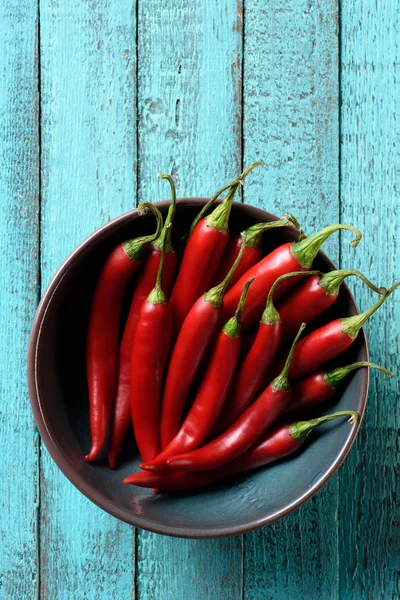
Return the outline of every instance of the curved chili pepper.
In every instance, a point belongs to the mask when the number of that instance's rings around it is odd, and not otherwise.
[[[258,397],[234,423],[227,430],[212,441],[197,450],[172,457],[167,460],[167,465],[172,468],[196,471],[207,470],[218,467],[238,457],[260,438],[263,434],[279,417],[283,413],[290,401],[291,395],[291,389],[288,377],[288,371],[294,350],[305,325],[302,325],[294,341],[282,372]],[[157,470],[150,465],[142,466],[147,470]]]
[[[342,353],[352,345],[362,327],[370,317],[386,300],[400,284],[400,282],[391,287],[370,309],[361,314],[335,320],[317,329],[310,333],[300,341],[294,353],[291,365],[290,364],[289,375],[291,381],[296,381],[305,377]]]
[[[131,398],[132,420],[137,445],[143,460],[151,460],[160,452],[159,433],[159,414],[161,395],[161,390],[166,362],[170,347],[172,331],[172,313],[166,296],[162,288],[162,273],[165,253],[166,235],[163,242],[163,248],[155,286],[141,308],[139,318],[134,337],[132,351],[131,378]]]
[[[245,273],[226,295],[222,319],[224,323],[233,314],[243,288],[248,279],[254,277],[255,281],[251,287],[243,316],[242,326],[244,331],[259,318],[265,305],[270,288],[277,278],[287,273],[297,271],[307,271],[311,268],[313,261],[325,240],[334,232],[341,229],[349,230],[355,232],[356,237],[351,243],[352,248],[357,246],[362,236],[360,231],[349,225],[336,224],[329,226],[301,241],[283,244],[270,253]],[[279,298],[289,289],[291,282],[287,281],[279,290]]]
[[[338,297],[341,285],[347,277],[354,276],[358,277],[369,287],[376,292],[382,294],[386,292],[386,288],[378,288],[361,273],[355,270],[337,270],[322,274],[317,274],[313,277],[308,279],[299,287],[282,299],[277,308],[282,320],[282,340],[284,341],[292,338],[302,321],[308,325],[331,306],[332,306]]]
[[[167,458],[184,452],[188,452],[198,447],[208,435],[216,420],[228,393],[237,364],[240,352],[241,334],[240,321],[248,290],[253,280],[249,280],[244,288],[234,317],[227,322],[219,333],[203,378],[190,410],[177,434],[159,455],[149,463],[146,463],[146,467],[153,468],[165,466]]]
[[[353,411],[341,411],[332,414],[307,421],[280,424],[272,431],[268,431],[262,439],[252,448],[236,459],[218,468],[203,472],[191,472],[180,470],[162,473],[146,472],[139,472],[127,477],[123,480],[123,484],[130,484],[146,488],[156,488],[162,491],[182,491],[204,487],[252,470],[265,466],[290,455],[299,450],[317,426],[330,420],[341,417],[350,416],[349,422],[354,423],[358,418],[358,414]]]
[[[284,227],[290,227],[299,228],[299,224],[295,218],[291,215],[284,214],[281,219],[265,223],[258,223],[250,227],[245,231],[246,235],[246,248],[239,266],[229,284],[227,290],[229,290],[241,277],[247,271],[261,259],[262,251],[262,238],[264,233],[270,229]],[[214,278],[215,285],[224,278],[229,271],[235,260],[239,252],[241,244],[241,239],[239,235],[231,234],[228,243],[218,267],[216,274]]]
[[[140,309],[153,288],[155,283],[162,253],[162,249],[165,239],[165,246],[164,263],[162,275],[162,288],[168,296],[171,287],[178,262],[178,255],[174,248],[172,241],[172,225],[176,211],[176,192],[174,182],[171,176],[167,174],[157,174],[160,179],[167,179],[171,187],[172,199],[162,231],[156,240],[151,244],[144,264],[138,276],[133,293],[129,312],[119,350],[118,373],[108,453],[108,459],[111,468],[115,468],[117,456],[122,451],[123,443],[131,421],[131,407],[130,396],[132,351],[133,341],[140,313]]]
[[[329,371],[320,370],[310,375],[293,386],[292,396],[292,400],[288,408],[285,412],[285,418],[289,417],[292,418],[300,415],[307,414],[313,409],[319,409],[336,394],[337,389],[344,378],[348,376],[353,371],[359,368],[366,367],[374,368],[384,372],[387,376],[392,376],[392,372],[383,367],[367,361],[361,361],[343,367],[339,367]]]
[[[120,323],[120,312],[123,298],[128,282],[143,262],[146,247],[159,236],[162,224],[162,217],[158,210],[148,202],[140,204],[138,211],[141,216],[145,209],[150,209],[157,218],[157,229],[154,234],[129,240],[117,245],[106,260],[98,279],[94,293],[90,312],[87,338],[86,359],[87,378],[89,395],[90,413],[90,428],[92,441],[91,450],[85,457],[86,462],[92,462],[100,453],[107,437],[110,415],[116,382],[118,351],[118,335]]]
[[[273,303],[273,297],[276,289],[282,281],[288,278],[302,276],[315,276],[319,271],[312,271],[304,272],[300,271],[284,275],[277,279],[270,289],[266,305],[260,321],[258,330],[251,346],[247,352],[235,376],[228,400],[224,405],[213,431],[214,437],[228,428],[241,415],[251,402],[261,387],[278,349],[281,337],[282,323],[279,313]]]
[[[173,313],[174,327],[174,332],[176,336],[186,316],[197,299],[209,289],[220,260],[229,238],[228,225],[233,199],[238,187],[243,184],[245,177],[260,163],[256,163],[246,169],[238,179],[234,181],[227,196],[212,213],[198,222],[190,236],[185,248],[179,272],[173,288],[170,301]]]
[[[218,329],[219,318],[222,310],[225,291],[230,279],[238,265],[244,252],[245,238],[243,233],[243,246],[231,270],[222,282],[200,297],[189,312],[183,324],[171,355],[162,401],[160,427],[160,433],[161,449],[165,448],[177,433],[181,424],[181,419],[189,389],[208,348]]]

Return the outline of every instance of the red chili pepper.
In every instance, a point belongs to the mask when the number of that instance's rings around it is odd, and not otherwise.
[[[159,236],[162,224],[162,217],[158,210],[148,202],[141,204],[138,209],[139,215],[143,214],[144,209],[150,209],[157,218],[157,229],[155,234],[131,239],[117,245],[107,259],[102,269],[95,288],[89,319],[86,354],[87,366],[87,375],[90,409],[90,426],[92,443],[90,452],[84,457],[87,462],[93,461],[100,453],[107,437],[110,415],[116,382],[118,353],[118,335],[120,323],[120,312],[123,298],[128,282],[143,262],[146,247]]]
[[[165,238],[165,248],[164,263],[162,275],[162,288],[168,296],[171,287],[178,262],[178,255],[174,248],[172,241],[172,227],[168,227],[173,223],[176,210],[176,194],[174,182],[169,174],[158,174],[159,178],[168,180],[171,187],[172,199],[164,225],[160,235],[150,246],[146,260],[138,276],[133,294],[129,313],[120,346],[118,369],[117,384],[113,412],[113,416],[108,453],[110,467],[115,468],[117,456],[122,451],[123,443],[131,421],[131,407],[130,396],[132,351],[133,341],[140,313],[140,309],[153,288],[155,284],[161,257],[163,244]]]
[[[297,342],[305,326],[302,325],[294,341],[282,372],[258,397],[236,421],[227,430],[212,441],[197,450],[172,457],[167,460],[167,465],[172,468],[196,471],[207,470],[218,467],[238,457],[260,438],[263,434],[279,417],[283,413],[290,401],[291,395],[291,389],[288,377],[288,372],[292,356]],[[145,470],[154,470],[151,465],[144,465]]]
[[[290,227],[299,228],[299,224],[293,216],[285,214],[280,220],[264,223],[258,223],[250,227],[245,231],[246,235],[246,248],[239,266],[236,271],[229,284],[227,290],[229,290],[241,277],[247,271],[261,259],[262,251],[262,238],[264,233],[268,230],[285,226]],[[235,260],[239,252],[241,244],[241,240],[240,235],[230,235],[228,243],[221,260],[214,278],[214,284],[216,284],[224,278],[229,271]]]
[[[359,278],[369,287],[376,292],[382,294],[386,292],[386,288],[378,288],[362,274],[358,271],[352,270],[336,270],[323,274],[317,274],[313,277],[308,279],[298,288],[283,298],[277,308],[282,321],[282,339],[283,341],[292,339],[301,322],[305,322],[308,325],[331,306],[332,306],[338,297],[341,285],[346,278],[350,276],[355,276]]]
[[[217,332],[220,315],[222,310],[225,291],[230,279],[238,265],[244,252],[245,238],[243,234],[243,246],[231,270],[223,281],[199,298],[186,317],[172,352],[165,384],[162,401],[160,431],[161,448],[163,449],[169,444],[180,428],[182,415],[189,390],[202,360],[214,336]]]
[[[296,381],[305,377],[321,367],[323,365],[337,357],[352,345],[362,327],[369,318],[385,301],[389,296],[400,284],[398,283],[390,288],[370,309],[358,315],[335,320],[321,327],[310,333],[300,341],[294,353],[289,372],[290,381]]]
[[[298,451],[315,428],[322,423],[339,417],[350,416],[349,422],[354,423],[358,418],[358,414],[353,411],[342,411],[307,421],[280,424],[273,431],[269,431],[255,446],[236,459],[218,468],[203,472],[191,472],[180,470],[162,473],[146,472],[139,472],[125,478],[122,483],[135,485],[146,488],[156,488],[162,491],[182,491],[204,487],[224,480],[233,476],[265,466],[290,455]]]
[[[342,367],[338,367],[329,371],[320,370],[310,375],[293,386],[292,396],[292,400],[288,408],[285,412],[285,418],[289,417],[292,418],[307,414],[314,409],[319,409],[336,394],[337,389],[344,378],[348,376],[353,371],[359,368],[368,367],[377,369],[385,373],[386,375],[391,376],[392,372],[383,367],[370,362],[362,361]]]
[[[358,229],[348,225],[336,224],[327,227],[309,237],[297,242],[283,244],[270,253],[245,273],[226,295],[222,320],[225,321],[233,314],[243,288],[248,279],[254,276],[255,280],[250,290],[243,317],[242,326],[244,331],[259,318],[265,305],[270,288],[277,278],[286,273],[297,271],[308,271],[325,240],[334,232],[341,229],[350,230],[356,232],[356,238],[351,242],[352,248],[358,244],[362,236]],[[289,289],[291,282],[287,281],[279,290],[279,296]]]
[[[172,315],[170,306],[161,285],[166,241],[164,236],[163,248],[155,286],[140,310],[140,315],[133,342],[131,372],[131,399],[132,419],[137,446],[143,460],[150,460],[159,454],[160,449],[159,436],[159,414],[162,383],[172,335]]]
[[[317,271],[304,272],[300,271],[284,275],[276,280],[269,292],[266,306],[262,315],[256,335],[239,368],[233,382],[228,400],[224,405],[213,431],[213,437],[226,430],[244,411],[249,405],[261,387],[278,349],[281,337],[282,323],[279,313],[273,303],[273,299],[275,291],[282,281],[292,277],[303,276],[316,276]]]
[[[186,316],[198,298],[209,289],[220,260],[229,238],[228,225],[233,199],[238,187],[242,185],[248,173],[261,163],[255,163],[246,169],[239,178],[232,183],[230,191],[222,203],[208,216],[200,220],[195,226],[190,236],[185,248],[180,269],[171,294],[171,305],[173,313],[175,335],[177,335]]]
[[[234,317],[225,324],[218,336],[203,378],[190,410],[177,434],[160,454],[150,463],[146,463],[146,467],[153,468],[165,466],[167,458],[184,452],[188,452],[200,446],[211,430],[227,396],[238,361],[240,351],[241,335],[240,321],[248,290],[253,280],[249,280],[244,288]]]

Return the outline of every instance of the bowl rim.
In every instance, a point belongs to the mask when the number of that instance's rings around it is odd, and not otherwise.
[[[29,396],[34,416],[41,438],[55,463],[67,478],[79,491],[96,505],[111,515],[131,525],[156,533],[174,537],[200,539],[218,538],[244,534],[269,525],[293,512],[313,497],[332,477],[342,464],[351,449],[363,420],[367,404],[370,375],[369,367],[364,371],[363,388],[360,393],[358,411],[359,417],[356,423],[351,427],[340,452],[331,464],[318,479],[305,493],[269,516],[251,520],[246,524],[238,526],[195,528],[155,523],[132,513],[126,509],[117,507],[100,492],[92,488],[79,473],[75,471],[53,433],[47,418],[42,408],[42,400],[37,379],[38,354],[42,327],[50,304],[62,280],[79,256],[103,235],[125,224],[131,217],[133,221],[138,215],[137,207],[111,220],[86,237],[68,256],[59,267],[47,286],[40,301],[34,318],[29,341],[27,368]],[[261,221],[277,220],[276,216],[260,208],[234,201],[235,206],[247,209],[250,216]],[[202,206],[210,199],[199,197],[177,198],[178,206]],[[366,360],[369,361],[369,350],[364,328],[361,332],[361,340],[366,352]],[[348,286],[344,283],[346,291],[358,314],[359,309]],[[170,201],[160,201],[153,204],[160,209],[165,209],[170,205]],[[321,250],[320,254],[332,269],[338,268]]]

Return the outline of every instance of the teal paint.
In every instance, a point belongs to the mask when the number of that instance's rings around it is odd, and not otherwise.
[[[178,196],[210,195],[241,171],[241,62],[242,26],[240,5],[227,0],[216,3],[157,0],[143,0],[139,2],[138,25],[138,200],[155,200],[169,198],[168,186],[154,177],[158,171],[171,172],[176,180]],[[242,538],[200,541],[171,539],[138,530],[137,545],[137,600],[180,600],[187,597],[193,600],[242,600]]]
[[[59,264],[82,239],[110,218],[130,209],[135,199],[135,11],[132,1],[108,1],[100,3],[55,0],[41,2],[42,164],[42,196],[41,249],[43,286],[47,284]],[[41,599],[50,600],[132,598],[134,586],[135,537],[133,528],[107,515],[81,495],[66,479],[55,465],[42,444],[41,495]]]
[[[36,6],[27,0],[11,0],[0,7],[0,184],[0,337],[2,350],[0,356],[0,446],[1,450],[0,503],[0,598],[35,598],[38,584],[37,544],[38,466],[38,438],[29,403],[25,370],[28,339],[36,304],[37,287],[38,191],[38,130],[36,32]]]
[[[341,171],[342,209],[343,219],[350,220],[365,233],[362,251],[358,253],[353,266],[367,273],[370,278],[387,286],[400,278],[400,248],[398,241],[400,210],[400,145],[400,84],[398,72],[400,45],[399,17],[400,11],[398,3],[387,0],[379,3],[357,1],[351,6],[344,3],[341,10],[342,79],[341,140],[342,167]],[[399,532],[399,459],[398,446],[400,419],[399,395],[400,339],[400,294],[396,292],[371,320],[367,327],[370,344],[371,360],[388,366],[395,372],[392,381],[371,372],[371,383],[367,415],[355,446],[340,472],[340,510],[339,514],[340,580],[341,598],[396,598],[399,594],[400,537]],[[362,309],[371,305],[371,296],[365,288],[357,285],[357,298]],[[348,262],[348,247],[342,246],[343,260]]]
[[[307,234],[339,219],[338,172],[338,68],[337,5],[329,0],[313,3],[295,0],[286,3],[254,1],[245,3],[244,84],[244,163],[260,159],[265,167],[254,172],[245,189],[245,200],[278,215],[286,211],[294,213]],[[258,600],[266,598],[277,600],[291,598],[317,599],[338,598],[338,558],[337,537],[338,479],[334,478],[318,496],[295,513],[274,525],[244,537],[244,598]],[[325,247],[332,260],[338,260],[338,236],[334,236]]]
[[[297,0],[283,3],[247,0],[245,9],[244,88],[241,79],[243,35],[240,3],[139,1],[138,49],[136,45],[135,2],[42,0],[40,5],[42,178],[41,275],[45,286],[62,260],[86,235],[139,200],[165,198],[169,192],[155,177],[156,171],[173,171],[180,195],[207,195],[239,171],[240,165],[261,158],[267,168],[253,172],[245,187],[246,200],[278,214],[288,209],[302,219],[307,232],[331,221],[355,222],[366,234],[356,253],[348,248],[346,234],[341,247],[342,267],[354,265],[382,285],[400,279],[397,237],[399,202],[398,102],[399,8],[391,0],[341,3],[341,196],[338,200],[339,148],[337,1],[314,3]],[[398,475],[399,379],[387,380],[373,372],[368,413],[356,445],[339,473],[314,500],[276,525],[245,536],[227,540],[197,541],[170,539],[137,530],[137,572],[135,578],[135,531],[100,511],[78,493],[53,464],[43,445],[41,455],[40,562],[41,599],[100,598],[231,599],[389,598],[397,596],[399,546]],[[0,533],[0,598],[34,598],[39,580],[37,526],[38,508],[38,443],[27,397],[25,378],[26,347],[36,299],[37,276],[38,108],[35,95],[38,83],[35,63],[36,3],[12,2],[0,10],[1,114],[0,233],[3,248],[0,257],[1,300],[0,333],[6,351],[0,358],[0,445],[7,469],[0,482]],[[399,292],[370,323],[371,358],[399,371]],[[358,285],[355,292],[362,308],[370,305],[370,293]],[[332,259],[339,258],[337,237],[326,246]],[[140,68],[136,76],[136,49]]]

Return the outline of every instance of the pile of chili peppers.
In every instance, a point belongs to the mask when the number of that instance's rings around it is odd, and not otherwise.
[[[281,227],[300,228],[291,214],[269,223],[255,223],[240,235],[228,231],[233,199],[249,174],[260,163],[255,163],[235,179],[220,189],[202,209],[183,238],[175,245],[172,233],[177,206],[174,180],[168,175],[158,175],[169,182],[172,198],[164,224],[160,213],[152,203],[142,203],[138,210],[140,216],[151,210],[157,223],[154,234],[123,241],[111,252],[102,269],[94,292],[89,321],[87,341],[87,368],[92,446],[85,458],[89,463],[97,459],[107,444],[109,465],[114,469],[125,444],[133,447],[131,425],[142,460],[141,471],[124,479],[124,483],[165,491],[184,490],[206,486],[271,463],[298,451],[318,425],[332,419],[346,416],[352,424],[359,416],[350,410],[319,416],[332,400],[345,379],[356,369],[370,366],[390,375],[387,369],[369,362],[361,362],[335,367],[330,364],[351,346],[366,321],[386,300],[400,283],[388,289],[377,287],[357,270],[338,270],[325,273],[311,269],[321,247],[330,235],[340,230],[350,230],[355,236],[351,244],[354,248],[363,236],[351,225],[333,224],[307,237],[299,233],[297,241],[284,243],[263,256],[263,241],[272,229]],[[337,301],[343,281],[350,277],[357,277],[379,297],[363,314],[331,320],[316,328],[314,322]],[[121,310],[133,277],[128,318],[122,323]],[[214,207],[214,203],[225,191],[226,197]]]

